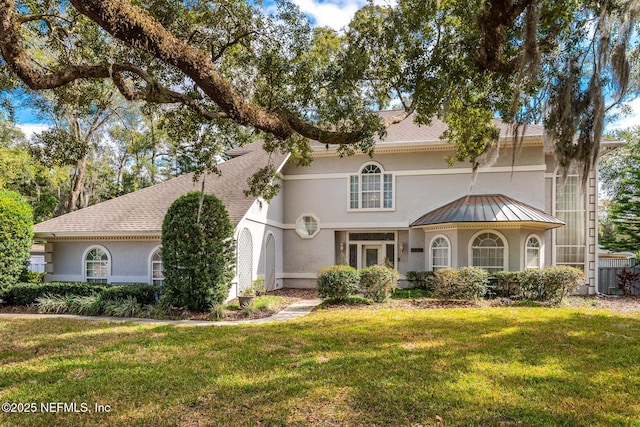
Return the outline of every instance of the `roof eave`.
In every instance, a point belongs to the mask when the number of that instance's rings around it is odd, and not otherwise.
[[[526,221],[486,221],[484,222],[449,222],[429,224],[422,224],[414,223],[409,226],[412,228],[419,229],[423,229],[425,232],[433,230],[450,229],[476,229],[487,228],[502,229],[515,228],[519,229],[523,228],[540,230],[544,230],[544,231],[564,226],[566,224],[562,222]]]

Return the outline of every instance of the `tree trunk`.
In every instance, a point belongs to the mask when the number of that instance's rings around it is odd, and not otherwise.
[[[72,212],[76,210],[78,202],[80,195],[83,190],[84,186],[88,161],[87,155],[81,159],[77,162],[75,173],[72,181],[72,185],[71,192],[67,209],[67,212]]]

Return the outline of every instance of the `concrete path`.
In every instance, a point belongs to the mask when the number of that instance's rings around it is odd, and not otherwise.
[[[196,326],[215,326],[245,324],[257,324],[278,321],[286,321],[307,315],[323,301],[320,299],[300,300],[270,317],[235,321],[208,321],[186,320],[165,320],[159,319],[137,318],[108,317],[102,316],[86,316],[66,314],[41,314],[19,313],[0,313],[0,320],[7,318],[26,318],[31,319],[54,318],[60,318],[84,320],[145,323],[154,324],[166,324]]]

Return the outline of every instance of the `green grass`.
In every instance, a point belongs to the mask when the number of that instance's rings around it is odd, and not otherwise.
[[[424,289],[418,288],[404,289],[400,288],[396,288],[393,292],[391,296],[392,299],[410,299],[427,298],[431,297],[430,293]]]
[[[0,402],[71,402],[110,405],[110,413],[0,414],[0,426],[23,426],[326,425],[438,425],[439,418],[448,426],[504,426],[640,426],[640,316],[585,309],[511,307],[437,310],[322,310],[293,322],[205,328],[55,319],[0,320]]]

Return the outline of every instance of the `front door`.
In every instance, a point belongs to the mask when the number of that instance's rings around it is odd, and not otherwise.
[[[379,265],[383,264],[382,245],[362,245],[362,267],[367,267],[373,265]]]

